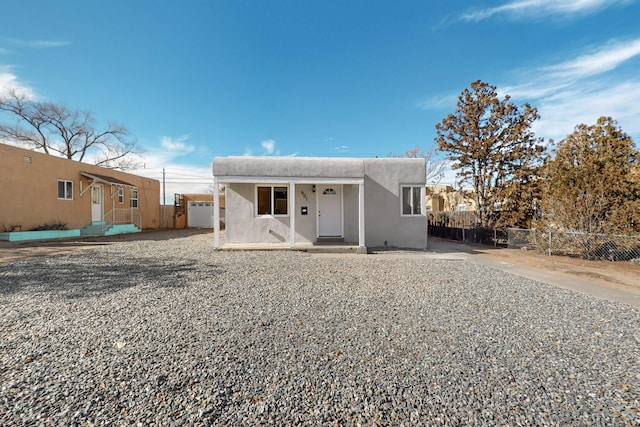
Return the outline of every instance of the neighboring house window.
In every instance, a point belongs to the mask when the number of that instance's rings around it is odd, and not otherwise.
[[[418,186],[402,186],[402,215],[422,215],[422,187]]]
[[[138,190],[132,190],[134,189],[130,190],[130,206],[133,208],[138,208]]]
[[[57,180],[58,190],[58,199],[73,200],[73,182],[65,180]]]
[[[119,189],[118,187],[118,202],[119,204],[123,204],[124,202],[124,188],[120,187]]]
[[[257,201],[256,203],[258,215],[288,215],[288,187],[270,186],[258,186],[256,194]]]

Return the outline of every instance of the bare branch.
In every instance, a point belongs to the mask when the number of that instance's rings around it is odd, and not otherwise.
[[[425,151],[420,149],[419,145],[416,145],[413,149],[405,151],[403,155],[391,152],[387,154],[387,157],[392,158],[424,158],[426,163],[426,175],[425,180],[430,185],[438,185],[444,176],[447,165],[447,160],[445,159],[437,158],[437,152],[434,150]]]
[[[89,158],[95,158],[95,164],[124,169],[138,164],[140,160],[134,160],[139,150],[134,140],[128,140],[128,130],[122,125],[109,123],[106,129],[99,129],[93,114],[88,111],[70,110],[65,106],[47,102],[38,102],[30,99],[14,90],[10,90],[7,96],[0,98],[0,115],[9,118],[9,122],[0,122],[0,137],[12,142],[40,150],[48,154],[56,153],[69,159],[84,161]]]

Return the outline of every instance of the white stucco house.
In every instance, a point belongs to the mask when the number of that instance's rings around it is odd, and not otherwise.
[[[239,156],[235,157],[216,157],[213,162],[214,186],[224,185],[226,209],[226,244],[285,244],[292,248],[326,242],[342,242],[357,245],[359,253],[366,253],[368,247],[395,247],[425,249],[427,244],[427,227],[425,213],[425,163],[423,159],[394,158],[331,158],[257,157]],[[214,247],[220,250],[219,199],[214,191]]]

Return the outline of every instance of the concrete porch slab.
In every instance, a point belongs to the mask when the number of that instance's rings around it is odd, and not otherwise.
[[[226,251],[296,251],[314,253],[322,253],[367,254],[367,248],[356,245],[344,244],[327,244],[325,243],[317,245],[311,244],[298,244],[293,248],[287,243],[273,243],[269,244],[265,243],[251,243],[247,244],[222,244],[219,250]]]

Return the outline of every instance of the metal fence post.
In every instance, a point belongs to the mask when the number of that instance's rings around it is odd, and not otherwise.
[[[552,250],[551,246],[552,242],[552,231],[550,230],[547,232],[549,233],[548,246],[548,255],[551,256],[552,254]]]

